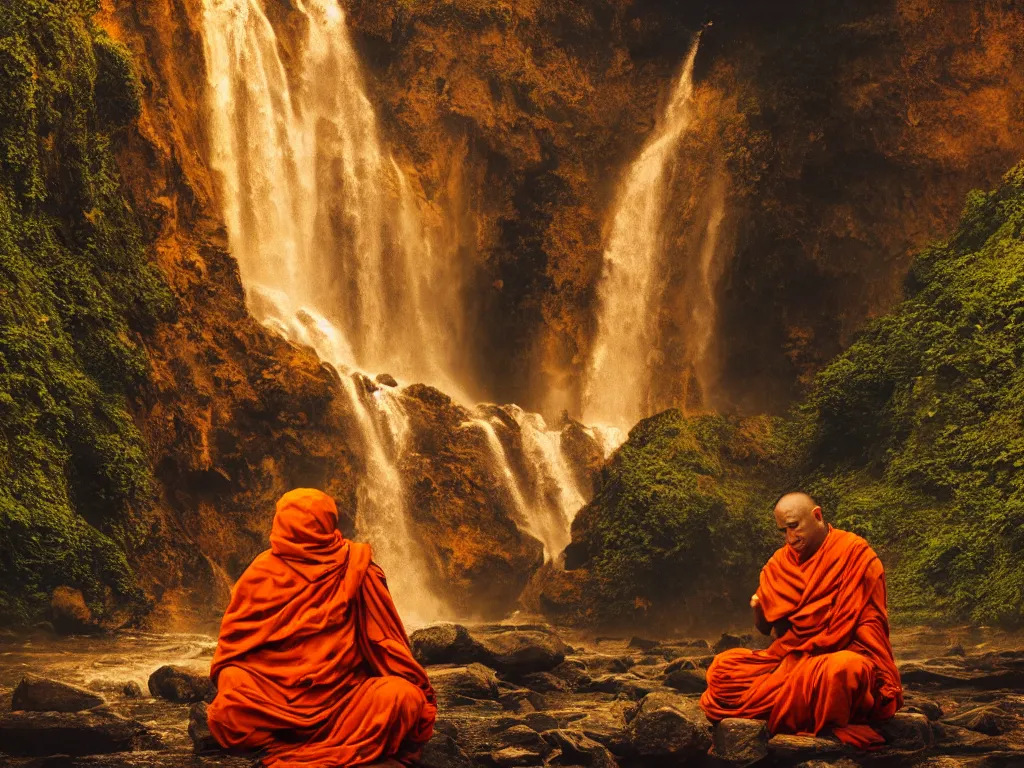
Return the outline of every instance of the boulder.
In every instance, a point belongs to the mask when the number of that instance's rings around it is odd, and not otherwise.
[[[102,628],[95,622],[91,611],[88,607],[81,591],[67,586],[60,586],[53,590],[51,597],[50,609],[53,630],[62,635],[77,634],[96,634],[101,632]]]
[[[913,713],[924,714],[931,721],[939,720],[943,715],[943,711],[939,703],[932,699],[917,694],[904,692],[904,706],[902,711]]]
[[[739,636],[727,633],[723,633],[713,647],[714,654],[718,654],[726,650],[742,647],[751,639],[749,635]]]
[[[440,664],[466,664],[481,660],[481,648],[463,625],[446,623],[426,627],[413,632],[409,639],[415,658],[423,665]]]
[[[579,659],[586,665],[589,675],[608,674],[614,674],[626,672],[636,664],[633,657],[628,655],[620,656],[614,656],[602,654],[592,654]]]
[[[127,698],[137,699],[138,698],[142,698],[143,694],[141,687],[136,681],[128,681],[121,688],[121,693]]]
[[[525,715],[542,710],[548,706],[543,694],[524,688],[516,688],[502,693],[498,700],[505,711]]]
[[[661,644],[660,641],[636,636],[632,636],[627,645],[628,648],[644,651],[649,651],[657,647]]]
[[[216,689],[208,675],[202,674],[177,666],[166,665],[161,667],[151,674],[148,681],[148,687],[152,696],[165,699],[177,703],[192,703],[200,701],[212,701],[216,694]]]
[[[538,672],[528,674],[521,677],[519,681],[522,685],[530,689],[541,693],[564,692],[570,691],[570,686],[568,682],[550,672]]]
[[[888,720],[873,725],[886,739],[887,745],[894,748],[904,750],[918,750],[926,748],[933,744],[934,738],[930,722],[925,715],[910,713],[898,713]]]
[[[568,690],[575,691],[586,689],[591,684],[591,677],[588,671],[587,665],[582,661],[578,659],[567,659],[552,669],[549,674],[561,679],[567,685]]]
[[[443,667],[430,668],[429,677],[439,699],[447,703],[458,703],[460,699],[482,700],[497,699],[499,693],[497,676],[493,670],[479,663],[472,663],[465,666]]]
[[[475,637],[483,652],[483,661],[503,674],[515,677],[531,673],[549,671],[563,662],[569,647],[556,635],[548,631],[526,631],[512,630],[483,634]]]
[[[423,748],[419,763],[422,768],[471,768],[473,763],[451,736],[443,733],[435,733],[428,743]]]
[[[944,719],[945,723],[965,728],[973,731],[991,736],[1002,735],[1014,727],[1014,717],[997,705],[990,704],[973,708],[950,716]]]
[[[542,757],[535,752],[527,748],[521,747],[507,747],[490,752],[490,761],[501,768],[510,768],[540,766],[543,763]]]
[[[653,692],[665,691],[665,687],[661,682],[626,673],[622,675],[605,675],[593,680],[590,687],[592,691],[624,696],[634,701],[638,701]]]
[[[766,721],[736,718],[726,718],[716,725],[713,732],[711,754],[731,765],[741,768],[751,765],[767,756],[769,735]]]
[[[58,753],[72,756],[131,751],[144,748],[151,749],[160,747],[159,739],[140,723],[103,710],[92,710],[83,712],[12,712],[0,716],[0,752],[20,756],[40,756]]]
[[[707,751],[711,743],[711,727],[696,701],[676,694],[652,693],[644,698],[636,714],[626,728],[631,752],[640,757],[684,759],[701,756]]]
[[[564,727],[568,730],[581,733],[588,738],[601,744],[618,756],[630,753],[630,743],[627,728],[627,714],[639,706],[633,702],[615,701],[606,706],[588,710],[585,715],[566,723]]]
[[[394,377],[387,373],[380,373],[375,378],[375,383],[394,388],[398,386],[398,383]]]
[[[548,765],[562,765],[585,766],[592,768],[617,768],[617,763],[609,750],[602,744],[589,738],[581,732],[569,730],[556,729],[543,732],[542,736],[559,754],[551,757]]]
[[[691,670],[699,668],[694,658],[690,657],[683,657],[672,660],[665,669],[666,674],[669,674],[678,670]]]
[[[525,725],[513,725],[495,734],[488,761],[499,766],[537,766],[542,764],[545,758],[552,750],[551,745],[546,741],[534,730]]]
[[[768,752],[777,762],[786,763],[795,763],[803,760],[826,759],[840,757],[844,754],[853,751],[837,739],[783,734],[778,734],[770,738],[768,744]]]
[[[26,674],[13,692],[11,709],[17,711],[79,712],[101,706],[105,703],[103,697],[79,687],[31,674]]]
[[[664,681],[667,686],[683,693],[695,694],[702,693],[707,689],[706,672],[702,669],[678,669],[666,675]]]
[[[204,701],[193,704],[190,708],[189,713],[188,733],[193,745],[193,753],[198,754],[204,754],[221,750],[221,746],[213,736],[208,726],[208,719],[207,714],[208,704]]]

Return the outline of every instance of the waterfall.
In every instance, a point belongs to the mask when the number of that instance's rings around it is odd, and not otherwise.
[[[486,417],[471,419],[465,425],[478,427],[484,434],[496,469],[512,499],[520,528],[543,543],[545,561],[555,561],[571,540],[571,522],[586,500],[577,487],[561,447],[561,432],[549,430],[540,414],[529,413],[513,404],[502,409],[513,418],[518,426],[530,486],[528,492],[524,492],[509,462],[507,453],[490,419]]]
[[[693,71],[699,38],[692,45],[665,111],[640,155],[630,166],[617,199],[610,237],[604,255],[602,277],[598,287],[599,304],[597,333],[584,383],[583,404],[584,421],[589,424],[605,424],[627,429],[650,412],[650,363],[657,355],[659,310],[664,287],[664,242],[662,220],[667,202],[668,178],[680,143],[693,121]]]
[[[448,376],[460,325],[453,297],[458,287],[448,254],[433,245],[420,220],[411,184],[379,143],[375,115],[364,92],[358,64],[338,0],[292,0],[291,9],[301,17],[301,42],[288,79],[276,33],[258,0],[203,0],[204,49],[208,75],[211,163],[217,178],[230,247],[237,260],[253,316],[292,339],[312,346],[322,358],[338,367],[363,441],[366,469],[358,491],[357,528],[360,537],[370,541],[402,611],[420,621],[439,618],[441,604],[420,583],[426,570],[406,520],[405,494],[396,464],[408,428],[398,399],[384,387],[368,395],[346,372],[361,366],[454,387]]]

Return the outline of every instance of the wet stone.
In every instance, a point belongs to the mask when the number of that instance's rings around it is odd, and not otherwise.
[[[951,716],[944,719],[945,723],[965,728],[980,733],[992,736],[1002,735],[1013,728],[1014,722],[1012,715],[996,705],[982,705]]]
[[[713,646],[713,650],[716,655],[726,650],[743,647],[752,638],[749,635],[739,636],[727,633],[723,633],[719,639]]]
[[[570,691],[570,685],[563,679],[549,672],[540,672],[536,673],[532,673],[522,676],[519,681],[522,685],[530,689],[541,693],[566,692]]]
[[[457,624],[446,623],[426,627],[413,632],[409,639],[415,658],[423,665],[440,664],[466,664],[480,660],[481,649],[465,627]]]
[[[660,642],[661,641],[634,636],[628,642],[627,647],[631,649],[635,649],[643,651],[648,651],[655,648],[661,644]]]
[[[568,647],[558,636],[551,632],[534,630],[526,631],[513,630],[478,635],[474,637],[483,649],[482,660],[503,674],[517,676],[538,672],[550,671],[564,661]]]
[[[138,683],[134,681],[129,681],[122,686],[120,690],[123,696],[134,699],[142,698],[143,692]]]
[[[695,694],[702,693],[707,689],[706,672],[702,669],[678,669],[668,674],[665,678],[665,684],[681,693]]]
[[[159,739],[140,723],[103,710],[82,712],[13,712],[0,716],[0,752],[12,755],[48,755],[57,753],[69,755],[85,755],[129,751],[145,748],[154,749],[160,747]]]
[[[209,728],[207,714],[208,706],[206,702],[200,702],[190,706],[189,717],[188,734],[193,744],[193,750],[195,754],[204,754],[221,750],[220,745],[213,736]]]
[[[162,698],[177,703],[191,703],[204,700],[212,701],[216,694],[216,689],[209,677],[178,666],[164,665],[151,674],[148,681],[148,687],[152,696]]]
[[[49,711],[56,712],[77,712],[101,706],[106,702],[102,697],[85,689],[65,683],[31,674],[26,674],[13,692],[11,706],[12,710],[34,711],[41,712]]]
[[[898,713],[889,720],[873,725],[885,738],[888,746],[902,750],[919,750],[931,746],[934,740],[931,724],[925,715],[909,713]]]
[[[641,757],[663,757],[682,758],[703,755],[711,744],[711,727],[696,701],[677,694],[653,693],[643,698],[637,713],[626,728],[631,751]]]
[[[592,768],[616,768],[617,764],[612,754],[605,746],[581,733],[569,730],[558,729],[544,732],[542,736],[559,753],[550,759],[549,764],[558,765],[573,765],[588,766]]]
[[[440,700],[449,703],[455,703],[460,698],[479,700],[495,699],[499,696],[498,680],[495,671],[479,663],[473,663],[463,667],[433,667],[428,670],[428,676]]]
[[[711,754],[733,766],[744,768],[755,763],[767,756],[769,735],[765,721],[735,718],[726,718],[718,723],[714,728]]]
[[[441,733],[435,733],[428,743],[424,746],[419,763],[424,768],[470,768],[472,761],[451,736]]]
[[[779,734],[770,738],[768,744],[769,754],[779,761],[790,762],[798,762],[802,760],[821,759],[826,759],[831,756],[840,756],[850,750],[837,739],[828,739],[819,737]]]
[[[939,703],[932,699],[917,694],[905,693],[904,700],[904,707],[902,711],[913,713],[923,714],[931,721],[935,721],[939,719],[943,716],[943,711]]]

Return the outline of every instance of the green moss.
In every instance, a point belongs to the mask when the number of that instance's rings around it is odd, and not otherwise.
[[[1002,187],[991,193],[971,192],[958,230],[948,242],[927,249],[917,257],[907,281],[907,298],[892,313],[871,325],[850,349],[821,373],[798,421],[806,453],[803,476],[833,507],[837,522],[867,535],[889,564],[891,601],[903,617],[1021,624],[1024,618],[1024,300],[1024,165],[1007,174]]]
[[[775,490],[769,478],[776,463],[775,422],[765,419],[738,421],[712,415],[687,419],[677,410],[669,410],[638,423],[608,469],[599,495],[578,516],[573,526],[574,542],[568,556],[589,569],[598,585],[594,613],[605,623],[624,624],[632,621],[677,626],[689,621],[715,623],[746,604],[762,564],[777,545],[766,509]]]
[[[146,377],[149,362],[140,336],[171,311],[170,295],[156,270],[147,262],[138,224],[120,189],[107,133],[138,115],[138,84],[124,50],[92,26],[95,3],[33,0],[14,0],[0,17],[0,512],[0,621],[27,622],[41,617],[53,588],[63,584],[79,588],[97,610],[139,599],[126,556],[153,491],[150,465],[126,403]]]

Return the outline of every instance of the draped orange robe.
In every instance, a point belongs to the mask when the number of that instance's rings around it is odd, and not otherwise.
[[[271,768],[350,766],[392,757],[413,759],[432,734],[436,713],[434,693],[423,668],[413,659],[405,632],[390,596],[381,569],[371,562],[370,545],[345,540],[336,528],[337,512],[333,499],[316,490],[300,489],[287,493],[278,501],[271,537],[271,549],[258,556],[235,585],[223,621],[210,673],[219,690],[207,713],[210,731],[222,747],[263,751],[263,764]]]
[[[705,713],[713,723],[728,717],[766,719],[771,733],[817,733],[830,728],[843,742],[864,748],[884,741],[867,723],[892,717],[902,704],[902,689],[889,638],[884,571],[879,559],[864,539],[852,533],[831,528],[820,548],[803,563],[788,545],[778,550],[762,570],[757,595],[769,623],[787,619],[793,625],[764,651],[734,649],[718,655],[707,672],[708,687],[700,702]]]

